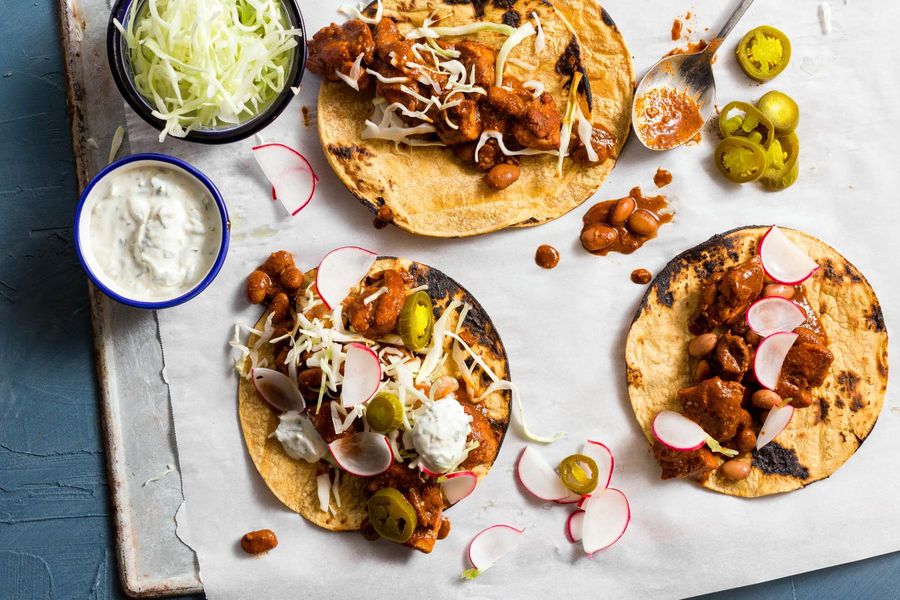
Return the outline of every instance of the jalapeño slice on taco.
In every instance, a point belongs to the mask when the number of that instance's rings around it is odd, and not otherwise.
[[[718,235],[673,259],[651,285],[635,317],[626,344],[627,382],[631,405],[661,467],[663,478],[693,478],[709,489],[736,496],[753,497],[794,490],[831,475],[856,451],[874,426],[882,407],[887,381],[887,334],[878,299],[862,274],[833,248],[805,233],[773,227],[746,227]]]
[[[281,502],[314,524],[333,531],[361,530],[370,539],[383,537],[427,553],[449,532],[450,524],[442,512],[460,495],[458,485],[448,493],[445,482],[464,476],[472,489],[494,463],[509,422],[512,387],[504,346],[483,308],[464,288],[438,270],[408,260],[375,256],[367,251],[349,247],[332,251],[315,270],[303,274],[288,251],[275,252],[247,278],[247,300],[267,307],[245,343],[237,330],[232,345],[242,351],[235,364],[239,373],[239,415],[246,445],[259,474]]]
[[[324,78],[318,101],[318,126],[323,149],[332,167],[351,192],[374,212],[391,215],[394,224],[415,233],[441,237],[475,235],[514,225],[533,225],[561,216],[593,194],[607,177],[628,134],[634,79],[629,53],[612,19],[595,0],[520,0],[488,3],[427,0],[377,0],[341,25],[332,24],[318,31],[309,42],[308,70]]]

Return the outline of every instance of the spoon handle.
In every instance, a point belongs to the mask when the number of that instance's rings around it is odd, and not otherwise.
[[[741,1],[734,11],[730,16],[716,37],[719,42],[720,43],[714,46],[717,48],[732,30],[737,23],[748,9],[753,4],[754,0],[741,0]]]

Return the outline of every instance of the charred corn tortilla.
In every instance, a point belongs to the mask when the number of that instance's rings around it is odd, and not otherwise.
[[[340,487],[341,507],[333,514],[320,511],[315,477],[324,470],[320,465],[290,458],[276,439],[269,437],[278,425],[278,413],[260,398],[251,382],[240,378],[238,393],[239,417],[246,446],[256,468],[269,488],[284,505],[318,526],[334,531],[358,530],[367,513],[363,490],[366,480],[343,473]],[[369,273],[392,269],[410,274],[415,286],[428,285],[428,292],[434,302],[436,319],[453,299],[472,305],[460,334],[499,378],[509,380],[509,368],[504,346],[489,317],[474,297],[451,278],[439,271],[419,263],[397,258],[379,258]],[[505,391],[496,391],[481,402],[499,440],[498,451],[509,423],[511,394]],[[485,476],[496,458],[496,454],[473,469],[479,478]],[[447,360],[440,374],[455,376],[460,375],[453,362]],[[483,392],[491,382],[485,377],[475,383],[477,393]],[[459,317],[455,315],[450,322],[450,330],[454,330]],[[263,315],[255,328],[262,329],[267,315]],[[252,345],[258,338],[251,335],[248,345]],[[306,274],[307,280],[314,277],[314,270]],[[270,353],[267,357],[271,365],[274,358]],[[452,340],[448,339],[444,342],[448,348]]]
[[[481,234],[512,226],[530,226],[552,220],[575,208],[597,191],[615,166],[615,156],[596,166],[583,166],[566,159],[562,178],[557,175],[557,156],[545,155],[523,157],[520,180],[502,191],[491,190],[483,181],[483,173],[457,159],[449,148],[399,146],[387,141],[360,139],[365,120],[372,114],[372,93],[358,93],[342,82],[323,81],[318,100],[318,129],[324,153],[337,175],[355,197],[373,212],[385,205],[392,210],[394,224],[416,234],[439,237],[459,237]],[[568,78],[554,69],[567,48],[577,49],[591,89],[592,123],[606,127],[617,139],[616,157],[629,134],[634,77],[630,54],[619,31],[604,9],[594,0],[520,0],[501,3],[511,8],[497,8],[494,3],[446,3],[435,0],[386,1],[384,15],[396,19],[402,33],[421,23],[437,7],[441,14],[454,13],[439,25],[454,26],[482,20],[500,23],[506,10],[516,11],[524,24],[533,11],[539,15],[546,38],[540,69],[529,71],[516,64],[507,63],[505,72],[523,80],[539,80],[554,98],[561,114],[566,107]],[[495,33],[481,33],[468,37],[498,49],[506,37]],[[533,56],[533,36],[520,44],[509,55],[514,59]]]
[[[754,497],[795,490],[832,474],[857,450],[873,428],[882,408],[888,375],[888,337],[878,299],[863,275],[833,248],[806,233],[784,229],[785,234],[822,267],[804,285],[810,303],[819,313],[835,358],[823,385],[812,390],[815,401],[811,407],[796,410],[788,427],[771,443],[754,454],[751,474],[745,481],[730,481],[714,472],[704,486],[717,492],[744,497]],[[697,304],[701,282],[712,272],[726,269],[752,258],[767,227],[746,227],[718,235],[673,259],[651,284],[636,314],[626,342],[627,385],[632,407],[647,439],[653,441],[651,426],[655,415],[664,409],[680,411],[678,391],[693,384],[693,364],[685,348],[692,337],[687,323]]]

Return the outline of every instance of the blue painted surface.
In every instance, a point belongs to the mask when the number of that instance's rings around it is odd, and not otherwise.
[[[0,173],[0,599],[108,599],[124,597],[119,588],[96,400],[86,286],[74,252],[71,224],[77,194],[66,111],[56,17],[56,0],[0,0]],[[828,598],[900,598],[900,553],[705,597],[709,600],[798,600]]]

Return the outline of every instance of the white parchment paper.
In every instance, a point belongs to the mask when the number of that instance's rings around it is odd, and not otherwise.
[[[416,238],[393,228],[374,230],[371,215],[346,192],[327,167],[314,129],[302,126],[301,105],[316,106],[317,78],[307,75],[300,96],[263,137],[294,145],[310,158],[322,179],[312,204],[294,219],[284,216],[250,154],[251,140],[223,147],[206,147],[172,140],[160,147],[153,131],[133,117],[128,125],[134,151],[166,151],[191,161],[213,178],[226,198],[232,217],[232,247],[224,269],[208,291],[181,307],[160,312],[159,318],[173,405],[186,507],[180,532],[197,552],[204,584],[209,598],[477,597],[492,598],[582,597],[651,598],[680,597],[748,584],[900,549],[900,476],[895,462],[900,446],[900,414],[893,375],[882,417],[862,449],[830,479],[787,495],[747,501],[710,493],[686,482],[662,482],[628,404],[624,386],[623,338],[644,288],[629,282],[630,271],[641,266],[657,272],[673,255],[717,233],[740,225],[777,223],[806,230],[838,248],[867,275],[880,297],[890,330],[899,327],[900,285],[896,278],[900,240],[896,207],[900,196],[897,139],[891,132],[900,117],[898,71],[900,3],[831,1],[831,32],[823,34],[817,1],[758,0],[721,51],[716,69],[720,106],[733,99],[754,100],[768,89],[784,89],[800,103],[801,172],[799,182],[787,191],[771,195],[755,185],[731,186],[715,172],[710,158],[716,140],[708,133],[698,146],[651,154],[632,140],[596,200],[621,197],[635,184],[653,192],[652,176],[658,165],[673,171],[675,180],[665,191],[677,208],[677,219],[635,255],[598,258],[584,252],[577,241],[585,206],[541,228],[503,232],[474,239],[442,241]],[[449,513],[454,532],[428,556],[384,543],[370,544],[357,535],[323,532],[282,507],[262,483],[244,449],[236,413],[236,385],[227,344],[235,322],[253,323],[260,313],[244,301],[243,278],[274,249],[293,250],[301,268],[312,268],[328,250],[349,243],[426,262],[456,278],[484,304],[505,341],[514,378],[524,391],[529,420],[536,431],[566,431],[569,437],[543,450],[554,461],[574,451],[588,435],[606,442],[617,454],[613,483],[630,497],[634,521],[619,544],[589,560],[562,536],[567,508],[543,506],[524,496],[513,481],[512,464],[523,443],[513,430],[491,474],[468,499]],[[668,38],[673,18],[692,9],[694,37],[716,32],[733,3],[710,0],[677,7],[672,2],[609,0],[607,7],[631,46],[638,75],[675,44]],[[759,87],[742,76],[731,53],[742,33],[761,23],[777,25],[793,39],[790,68],[773,82]],[[523,545],[474,582],[460,582],[465,546],[475,532],[498,521],[528,528]],[[267,556],[255,560],[239,551],[241,534],[264,527],[276,530],[281,545]],[[310,33],[338,16],[335,2],[300,1]],[[563,255],[559,267],[547,273],[534,265],[533,253],[540,243],[553,243]]]

